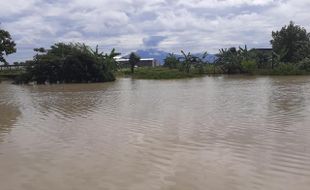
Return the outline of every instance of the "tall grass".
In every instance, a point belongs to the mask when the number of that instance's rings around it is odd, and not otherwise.
[[[125,69],[118,72],[117,75],[118,76],[132,76],[133,78],[140,79],[174,79],[189,78],[203,76],[203,74],[201,74],[194,72],[187,73],[179,71],[178,69],[170,69],[163,67],[157,67],[155,68],[136,68],[134,73],[132,74],[129,69]]]

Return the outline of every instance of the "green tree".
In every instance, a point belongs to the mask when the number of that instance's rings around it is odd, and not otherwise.
[[[95,51],[91,49],[90,50],[92,53],[94,58],[100,63],[102,67],[106,66],[110,70],[114,72],[116,72],[119,68],[120,67],[118,63],[115,58],[117,56],[121,55],[121,53],[117,53],[115,49],[113,48],[109,54],[107,53],[99,52],[99,49],[97,44]]]
[[[135,67],[138,62],[139,64],[140,58],[137,54],[136,54],[133,52],[132,52],[129,57],[129,62],[131,69],[131,73],[134,73],[134,67]]]
[[[105,66],[106,64],[108,68],[109,69],[114,72],[116,72],[120,67],[119,63],[116,61],[115,57],[119,56],[120,55],[122,54],[117,52],[115,52],[117,51],[113,48],[109,54],[106,53],[103,58]]]
[[[8,64],[4,57],[6,55],[8,55],[16,52],[16,47],[15,49],[16,44],[15,43],[12,39],[10,33],[8,31],[2,30],[0,27],[0,62],[3,62],[4,64]]]
[[[29,62],[25,74],[20,77],[17,81],[19,83],[26,83],[31,81],[35,81],[39,84],[43,84],[47,82],[52,83],[70,83],[93,82],[100,82],[111,81],[115,80],[114,73],[110,65],[108,64],[112,64],[110,59],[112,59],[115,54],[115,50],[112,50],[113,55],[109,54],[103,55],[103,53],[99,53],[98,50],[94,51],[88,46],[79,43],[73,44],[57,43],[50,48],[46,50],[43,48],[34,49],[37,53],[35,56],[33,61]]]
[[[228,49],[220,49],[219,55],[218,53],[217,55],[218,59],[217,59],[216,63],[223,72],[228,74],[241,73],[242,71],[242,67],[241,63],[243,59],[240,53],[235,47],[232,47]]]
[[[179,64],[179,61],[176,55],[172,53],[169,53],[165,59],[164,60],[164,67],[167,67],[171,69],[175,69],[178,68]]]
[[[247,45],[245,45],[244,48],[243,48],[239,46],[239,48],[238,53],[242,60],[244,61],[248,61],[252,59],[253,57],[252,52],[248,50]]]
[[[251,49],[250,52],[253,60],[255,60],[258,69],[268,69],[272,68],[272,61],[273,59],[272,54],[273,54],[271,50],[267,50]]]
[[[291,21],[289,25],[284,27],[279,31],[272,32],[272,38],[271,42],[273,49],[274,52],[281,57],[280,61],[282,62],[286,62],[297,63],[297,62],[302,60],[308,56],[309,56],[310,52],[310,37],[309,33],[307,33],[306,29],[298,25],[296,25]]]
[[[244,72],[248,73],[253,74],[253,72],[257,69],[257,65],[255,61],[253,60],[243,60],[241,63],[242,68],[243,72]]]
[[[299,62],[298,64],[298,68],[301,70],[305,71],[310,72],[310,58],[305,58],[305,59]]]
[[[216,64],[223,72],[224,73],[231,74],[246,73],[250,73],[257,69],[257,52],[255,49],[249,51],[246,44],[244,48],[240,47],[238,49],[234,47],[232,47],[228,49],[220,49],[219,55],[218,53],[217,55],[218,59],[216,60]]]
[[[186,54],[182,49],[181,52],[183,56],[179,58],[180,62],[180,66],[179,69],[184,72],[189,73],[191,68],[194,66],[194,67],[198,69],[199,73],[202,73],[203,71],[203,64],[205,64],[206,63],[202,60],[207,56],[207,52],[204,53],[202,57],[200,57],[193,55],[189,52]]]

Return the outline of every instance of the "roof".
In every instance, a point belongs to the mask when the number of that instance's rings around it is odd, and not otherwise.
[[[274,49],[270,48],[253,48],[254,50],[263,51],[272,51]]]
[[[140,61],[155,61],[155,59],[153,58],[141,58]],[[129,61],[129,59],[125,58],[116,58],[116,61]]]

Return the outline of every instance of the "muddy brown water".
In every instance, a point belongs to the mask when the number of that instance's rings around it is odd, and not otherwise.
[[[114,83],[34,86],[18,86],[5,83],[0,84],[0,190],[83,190],[87,189],[122,190],[235,190],[264,189],[286,190],[310,190],[310,77],[303,76],[293,77],[220,76],[194,79],[153,81],[145,80],[119,79]]]

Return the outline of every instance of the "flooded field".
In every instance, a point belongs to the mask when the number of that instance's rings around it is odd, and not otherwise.
[[[310,186],[310,77],[276,77],[221,76],[194,79],[161,81],[121,79],[111,83],[34,86],[18,86],[5,83],[0,84],[0,190],[84,190],[88,189],[121,190],[229,190],[270,189],[281,190],[285,189],[308,190]]]

